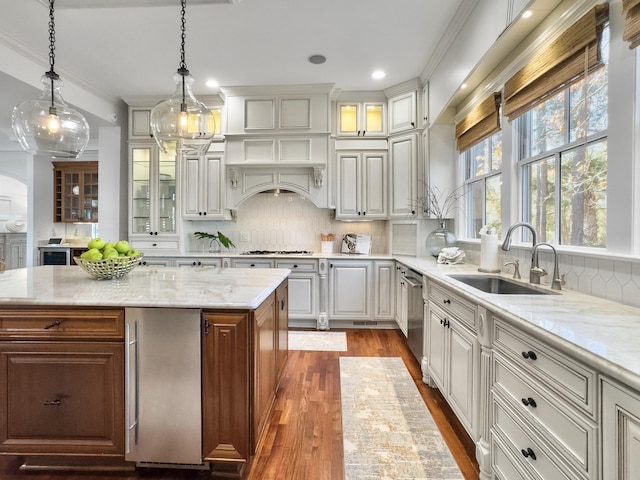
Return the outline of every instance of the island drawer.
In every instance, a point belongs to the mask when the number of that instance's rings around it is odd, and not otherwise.
[[[53,309],[3,308],[0,312],[0,338],[9,339],[18,339],[22,338],[47,340],[52,339],[82,339],[105,340],[124,340],[124,309],[64,309],[57,310]]]
[[[469,327],[475,332],[476,330],[475,307],[471,304],[452,292],[445,288],[435,284],[429,281],[429,300],[442,309],[445,313],[450,314],[455,316]]]
[[[232,259],[232,268],[274,268],[274,261],[269,259],[262,259],[258,260],[256,259]]]
[[[582,365],[553,348],[534,338],[521,332],[500,318],[494,317],[493,345],[496,351],[501,353],[512,363],[518,366],[557,395],[593,418],[595,418],[596,372]]]

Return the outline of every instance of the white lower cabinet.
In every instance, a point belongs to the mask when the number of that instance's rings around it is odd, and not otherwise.
[[[374,280],[375,294],[373,298],[374,304],[374,319],[389,320],[393,320],[395,315],[395,297],[394,293],[395,267],[395,262],[391,261],[376,261],[374,263]]]
[[[288,295],[289,319],[316,320],[318,313],[318,298],[319,294],[318,281],[318,260],[314,260],[304,259],[288,260],[276,260],[276,268],[288,268],[292,271],[288,278]]]
[[[478,440],[478,414],[479,380],[480,374],[479,345],[475,328],[475,309],[473,305],[445,288],[430,281],[428,285],[429,308],[426,322],[428,371],[430,375],[430,381],[438,387],[472,439]]]
[[[140,266],[145,266],[147,267],[154,266],[171,267],[175,265],[174,258],[170,257],[156,257],[144,256],[139,263]]]
[[[596,402],[596,372],[542,341],[527,334],[502,319],[494,317],[491,402],[491,436],[501,441],[515,463],[514,468],[527,472],[530,478],[553,479],[598,479],[598,437]]]
[[[356,260],[331,260],[329,264],[329,313],[330,319],[352,320],[370,320],[372,316],[371,302],[372,286],[373,282],[372,261]]]
[[[183,257],[175,260],[175,265],[178,267],[204,267],[202,266],[215,267],[220,268],[222,264],[222,260],[219,258],[197,257]]]
[[[640,393],[607,378],[603,377],[601,381],[602,397],[602,464],[602,480],[625,480],[640,479]]]

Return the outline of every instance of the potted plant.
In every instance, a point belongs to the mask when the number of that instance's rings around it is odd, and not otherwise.
[[[228,249],[236,245],[227,237],[218,230],[217,234],[213,234],[205,232],[195,232],[194,235],[201,239],[210,239],[210,246],[209,251],[212,253],[219,253],[221,250],[221,245]]]

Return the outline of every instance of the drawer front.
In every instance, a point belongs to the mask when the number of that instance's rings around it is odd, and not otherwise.
[[[220,268],[222,264],[222,260],[218,258],[217,259],[205,258],[182,258],[175,261],[175,265],[178,267],[200,267],[204,266]]]
[[[258,260],[252,259],[243,260],[233,259],[232,262],[232,268],[274,268],[274,260],[262,259]]]
[[[576,480],[582,477],[573,472],[567,471],[566,466],[562,465],[558,459],[553,456],[551,447],[540,442],[525,425],[523,421],[507,409],[503,403],[494,397],[493,406],[494,432],[505,438],[509,454],[528,467],[535,471],[542,479],[565,480]]]
[[[143,252],[147,251],[160,250],[168,250],[175,251],[179,250],[179,241],[157,240],[131,240],[132,246],[142,251]]]
[[[429,299],[436,305],[442,308],[444,312],[455,316],[469,327],[475,332],[476,330],[476,320],[475,316],[476,310],[474,306],[457,295],[452,293],[446,289],[429,281]]]
[[[514,460],[508,452],[509,450],[505,443],[496,435],[492,435],[491,451],[492,453],[491,459],[492,463],[492,468],[497,480],[530,480],[531,475],[520,470],[522,466],[518,465],[518,461]]]
[[[276,260],[276,268],[287,268],[295,272],[299,271],[306,272],[317,272],[318,268],[318,264],[316,260]]]
[[[564,402],[546,392],[542,387],[535,388],[535,382],[510,363],[498,353],[494,353],[493,368],[494,394],[497,390],[518,414],[528,418],[541,432],[546,432],[545,437],[556,443],[556,448],[562,451],[562,456],[585,474],[595,471],[595,444],[596,438],[595,425],[591,424],[585,417],[579,414],[572,413],[572,408],[567,406],[560,408]]]
[[[104,309],[80,310],[54,310],[0,309],[0,338],[11,339],[27,338],[48,339],[90,339],[119,340],[124,339],[124,310]]]
[[[542,382],[556,394],[563,398],[582,411],[588,413],[591,418],[595,418],[595,399],[596,373],[571,359],[561,354],[556,350],[530,337],[526,337],[510,325],[495,317],[494,328],[494,347],[512,362],[518,365],[532,376]]]

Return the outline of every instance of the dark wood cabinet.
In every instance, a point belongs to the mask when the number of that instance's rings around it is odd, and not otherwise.
[[[252,453],[250,438],[250,330],[251,311],[236,311],[204,312],[203,319],[202,353],[203,357],[202,371],[203,379],[203,455],[205,461],[239,464],[238,468],[249,462]]]
[[[277,370],[278,374],[277,381],[278,385],[283,372],[288,356],[288,324],[289,316],[288,293],[288,282],[283,282],[276,291],[277,315],[277,323],[278,327],[277,338],[277,350],[278,354],[277,359]]]
[[[119,310],[63,310],[25,309],[0,310],[0,448],[3,453],[41,455],[85,455],[124,457],[124,373],[123,312]]]
[[[53,162],[54,170],[54,222],[70,223],[79,222],[97,223],[99,219],[98,210],[98,161],[89,162]]]

